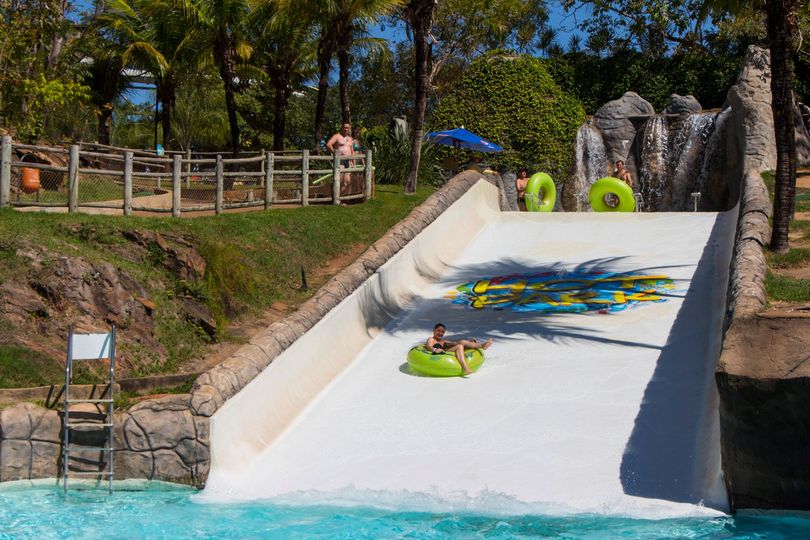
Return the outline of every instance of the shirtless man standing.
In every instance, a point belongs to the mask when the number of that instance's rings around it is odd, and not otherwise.
[[[631,176],[629,172],[625,167],[624,163],[621,159],[616,162],[616,170],[614,174],[615,177],[627,183],[630,188],[633,188],[633,184]]]
[[[452,341],[444,339],[446,331],[445,325],[440,323],[435,325],[432,336],[426,342],[426,348],[435,354],[439,354],[443,352],[453,352],[461,366],[462,370],[462,377],[472,373],[465,359],[465,348],[470,349],[476,348],[484,350],[488,349],[493,343],[492,337],[483,343],[480,342],[475,339]]]
[[[327,149],[333,154],[336,152],[341,156],[347,156],[353,154],[353,148],[354,140],[351,134],[351,124],[344,122],[340,132],[333,135],[326,144]],[[341,174],[341,195],[347,194],[351,179],[351,173],[345,172]],[[354,166],[353,160],[341,159],[341,168],[350,167]]]

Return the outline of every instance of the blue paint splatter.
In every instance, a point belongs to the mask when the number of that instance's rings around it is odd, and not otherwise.
[[[615,313],[648,302],[663,302],[676,290],[673,280],[667,276],[640,273],[580,272],[561,273],[557,272],[537,273],[491,277],[459,285],[446,296],[455,304],[466,305],[476,309],[510,310],[516,312],[547,312],[551,313],[568,312],[576,313],[583,312]]]

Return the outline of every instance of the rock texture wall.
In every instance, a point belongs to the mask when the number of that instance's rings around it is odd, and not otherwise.
[[[655,115],[655,111],[651,104],[633,92],[626,92],[621,98],[607,103],[600,108],[594,115],[593,124],[601,131],[611,172],[615,161],[620,160],[624,161],[633,178],[638,178],[638,168],[635,144],[638,129],[644,124],[649,116]]]
[[[716,380],[719,391],[723,469],[732,509],[751,508],[810,509],[810,409],[806,406],[810,393],[810,369],[806,364],[810,347],[810,318],[766,318],[760,314],[766,300],[764,285],[767,268],[763,251],[770,238],[769,219],[772,209],[760,172],[776,167],[769,80],[770,76],[768,51],[752,47],[740,77],[728,96],[732,109],[727,147],[728,167],[742,177],[741,184],[729,183],[728,198],[734,197],[735,189],[740,188],[740,215],[729,289],[728,327],[716,373]]]
[[[210,466],[209,436],[210,418],[225,401],[241,390],[277,356],[345,298],[480,179],[481,175],[472,171],[466,171],[457,176],[418,207],[404,220],[395,226],[348,267],[336,275],[295,313],[272,325],[228,359],[198,378],[191,393],[145,400],[116,416],[115,451],[116,479],[134,478],[166,481],[200,486],[204,485]],[[0,411],[0,481],[60,477],[61,432],[62,428],[61,414],[29,403],[23,403]]]

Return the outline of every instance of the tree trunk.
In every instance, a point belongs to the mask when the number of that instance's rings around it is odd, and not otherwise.
[[[349,50],[352,44],[354,29],[350,22],[346,23],[337,23],[340,29],[337,40],[337,54],[339,66],[339,81],[342,116],[342,122],[351,124],[351,115],[349,93],[349,67],[350,63]]]
[[[276,81],[274,85],[275,87],[275,95],[274,112],[273,129],[274,133],[273,148],[274,151],[284,151],[284,142],[286,123],[286,112],[289,96],[288,85],[281,81]]]
[[[789,226],[795,198],[796,162],[795,134],[793,124],[793,95],[792,88],[793,66],[793,45],[798,5],[796,0],[766,0],[768,37],[770,46],[772,106],[774,122],[777,163],[775,179],[773,226],[770,246],[771,250],[780,253],[786,253],[789,249]]]
[[[223,36],[215,49],[215,58],[219,66],[220,75],[223,82],[227,112],[230,130],[230,146],[233,157],[238,157],[240,149],[240,131],[235,100],[236,89],[234,81],[236,76],[235,69],[235,63],[236,51],[230,36]]]
[[[56,29],[51,41],[51,46],[46,59],[45,68],[45,72],[49,71],[54,67],[60,56],[65,42],[65,37],[61,32],[63,31],[62,24],[64,20],[67,7],[67,0],[62,0],[59,5],[59,10],[57,14],[56,25]]]
[[[171,133],[171,112],[175,99],[175,86],[173,80],[164,79],[158,86],[157,90],[161,107],[161,121],[163,142],[162,143],[165,149],[170,149]]]
[[[104,145],[110,145],[110,125],[112,117],[113,106],[110,102],[103,104],[99,111],[98,124],[98,142]]]
[[[318,91],[314,123],[314,140],[313,151],[319,154],[321,142],[323,138],[323,121],[325,114],[326,100],[329,87],[329,72],[331,69],[331,62],[334,51],[334,37],[331,28],[327,26],[321,29],[321,36],[318,45],[317,57],[319,69],[319,76]]]
[[[434,15],[436,6],[435,0],[412,0],[408,7],[408,21],[412,29],[415,51],[415,98],[413,115],[412,142],[409,171],[405,186],[405,193],[412,194],[416,191],[418,172],[420,163],[422,140],[424,133],[424,121],[427,102],[427,94],[432,48],[428,42],[428,38]]]

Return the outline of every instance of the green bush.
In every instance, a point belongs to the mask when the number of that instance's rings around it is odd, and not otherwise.
[[[513,169],[524,166],[532,170],[544,170],[560,181],[569,172],[573,153],[573,147],[578,126],[585,120],[583,106],[576,98],[563,92],[548,73],[542,60],[531,56],[497,51],[477,57],[446,97],[438,104],[430,123],[431,130],[443,130],[462,126],[503,147],[504,153],[487,155],[490,165],[505,165]],[[443,157],[454,155],[456,150],[448,148],[443,151]],[[462,152],[461,159],[469,158],[469,152]]]
[[[373,152],[372,160],[375,171],[375,183],[384,184],[404,185],[410,168],[411,142],[411,130],[403,123],[392,122],[389,126],[376,126],[364,132],[361,138],[363,145],[369,147]],[[423,142],[417,183],[438,186],[443,182],[437,162],[437,147],[427,142]]]
[[[660,58],[637,51],[628,50],[606,57],[594,55],[583,51],[566,53],[549,58],[544,61],[555,82],[565,91],[577,96],[582,102],[588,114],[594,114],[604,103],[621,97],[626,91],[633,91],[651,103],[658,112],[666,106],[670,94],[694,95],[705,109],[721,107],[724,102],[728,88],[734,83],[742,58],[734,55],[715,55],[696,53],[683,53]]]

